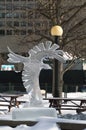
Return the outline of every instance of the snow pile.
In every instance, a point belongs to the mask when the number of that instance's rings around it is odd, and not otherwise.
[[[39,122],[33,126],[31,126],[23,125],[23,124],[18,126],[14,128],[7,126],[2,126],[1,125],[0,130],[61,130],[57,124],[56,125],[57,119],[58,118],[53,117],[55,118],[49,117],[41,117],[43,118],[39,118]]]
[[[82,113],[78,113],[80,114],[73,114],[75,115],[69,114],[59,115],[59,118],[69,119],[78,120],[86,120],[86,114]]]

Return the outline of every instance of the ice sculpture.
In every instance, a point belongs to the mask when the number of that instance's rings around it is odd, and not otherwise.
[[[55,44],[51,44],[53,43],[50,41],[46,41],[45,43],[41,43],[33,47],[33,49],[29,50],[29,56],[27,57],[21,56],[17,54],[16,54],[10,50],[9,46],[8,49],[9,52],[8,57],[8,61],[12,63],[18,63],[20,62],[24,64],[24,66],[22,74],[22,78],[24,86],[25,87],[27,92],[30,96],[30,104],[31,106],[42,105],[42,95],[40,90],[39,81],[39,76],[41,69],[50,69],[51,67],[47,64],[43,63],[43,60],[47,58],[51,58],[55,59],[54,58],[62,62],[66,62],[64,61],[68,59],[68,57],[64,51],[60,50],[59,49],[59,45]]]

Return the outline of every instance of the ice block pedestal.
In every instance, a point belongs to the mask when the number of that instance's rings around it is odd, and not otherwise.
[[[12,119],[15,120],[25,120],[36,121],[41,117],[57,117],[57,113],[55,109],[56,108],[52,108],[40,107],[32,107],[28,108],[17,108],[12,110]]]

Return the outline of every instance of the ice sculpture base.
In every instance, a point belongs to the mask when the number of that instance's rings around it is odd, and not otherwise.
[[[28,108],[16,108],[12,110],[12,119],[15,120],[22,120],[20,121],[25,120],[32,121],[36,121],[41,117],[57,117],[57,113],[55,109],[53,108],[39,107],[32,107]]]

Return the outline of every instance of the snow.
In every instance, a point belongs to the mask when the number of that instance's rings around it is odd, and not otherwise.
[[[22,124],[14,128],[13,128],[9,126],[0,126],[0,130],[42,130],[42,127],[39,126],[42,125],[41,126],[43,125],[43,130],[45,129],[50,130],[60,130],[60,129],[57,125],[56,127],[56,123],[52,120],[51,124],[52,122],[53,124],[50,128],[50,123],[49,125],[50,119],[46,117],[46,122],[43,122],[44,121],[39,119],[39,121],[36,126],[35,124],[33,128],[33,126],[28,126],[24,124]],[[79,114],[77,114],[75,110],[62,110],[62,114],[60,116],[57,110],[57,118],[56,120],[60,122],[70,122],[82,124],[82,123],[85,124],[86,124],[86,111],[83,112]],[[8,112],[6,107],[1,107],[0,105],[0,120],[12,120],[12,110],[16,108],[12,108],[11,112]],[[72,98],[81,98],[86,99],[86,92],[79,92],[75,93],[69,93],[68,92],[67,97]],[[18,100],[27,101],[28,101],[28,97],[26,93],[23,97],[19,97]],[[20,106],[20,108],[27,107],[29,106],[26,104],[22,103]],[[44,102],[44,106],[47,107],[48,107],[49,104],[48,101],[45,100]],[[47,94],[47,97],[52,97],[52,95],[51,94]],[[64,92],[63,95],[64,97]],[[42,124],[40,123],[44,123]],[[84,130],[86,130],[85,128]]]

